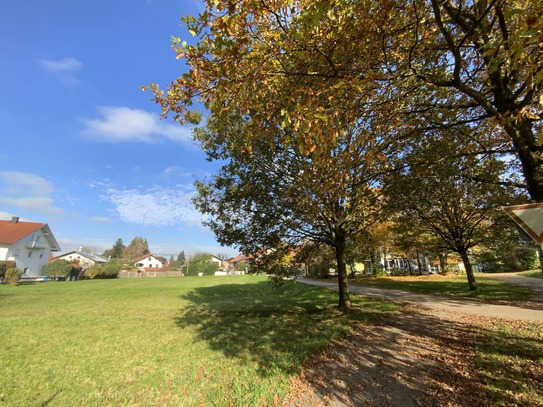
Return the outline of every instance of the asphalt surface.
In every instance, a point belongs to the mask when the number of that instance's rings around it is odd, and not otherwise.
[[[543,310],[530,309],[518,306],[489,304],[465,299],[455,299],[448,297],[416,293],[398,290],[350,285],[349,289],[351,293],[359,294],[371,297],[387,299],[398,302],[416,304],[427,307],[433,310],[437,313],[441,312],[445,313],[456,312],[481,316],[485,317],[536,322],[543,324]],[[491,278],[499,279],[508,282],[526,286],[540,293],[539,297],[534,302],[543,302],[543,279],[532,278],[519,275],[515,273],[502,273],[498,274],[492,274]],[[302,283],[326,287],[337,290],[337,282],[327,282],[301,277],[296,280]]]

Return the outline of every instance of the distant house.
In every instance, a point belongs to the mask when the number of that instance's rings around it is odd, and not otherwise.
[[[226,268],[228,264],[228,262],[217,257],[213,255],[211,255],[211,257],[210,261],[217,263],[218,266],[216,267],[223,269],[221,268]]]
[[[228,262],[230,266],[233,270],[237,270],[236,269],[236,266],[245,264],[245,265],[244,269],[240,269],[239,266],[237,269],[241,271],[246,271],[247,269],[247,263],[250,259],[251,258],[242,254],[240,254],[230,259]]]
[[[101,265],[106,263],[109,261],[104,257],[91,253],[84,252],[80,250],[76,251],[72,251],[62,255],[56,257],[52,260],[57,260],[62,259],[74,264],[78,264],[83,270],[85,270],[95,265]]]
[[[19,221],[19,217],[12,217],[11,221],[0,220],[0,261],[15,261],[16,267],[23,271],[23,278],[27,278],[43,276],[43,266],[47,263],[52,252],[59,252],[60,248],[49,226],[45,223],[25,222]]]
[[[141,257],[134,262],[134,266],[143,271],[165,271],[168,264],[168,262],[164,257],[157,256],[150,254],[145,255]]]
[[[247,267],[242,268],[236,270],[236,265],[240,264],[248,260],[248,257],[241,255],[239,255],[229,260],[221,260],[213,255],[211,260],[218,263],[219,268],[215,275],[224,275],[243,274],[247,271]]]

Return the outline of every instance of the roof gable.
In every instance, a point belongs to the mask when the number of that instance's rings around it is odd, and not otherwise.
[[[46,225],[47,224],[42,223],[28,222],[14,222],[10,221],[0,220],[0,243],[5,243],[10,244],[14,243],[18,241]]]
[[[147,254],[141,256],[132,262],[136,263],[139,262],[144,259],[151,257],[160,262],[163,264],[167,264],[169,262],[163,257],[158,256],[151,254]]]
[[[236,263],[248,260],[248,257],[242,254],[240,254],[234,257],[229,260],[229,263]]]
[[[74,254],[76,254],[86,258],[95,262],[96,263],[107,263],[109,260],[102,256],[90,253],[83,252],[79,251],[72,251],[56,257],[59,258],[64,258],[69,255]]]
[[[19,222],[15,216],[11,221],[0,220],[0,244],[12,244],[41,229],[41,231],[47,240],[52,251],[59,251],[60,248],[50,228],[46,223],[28,222]]]

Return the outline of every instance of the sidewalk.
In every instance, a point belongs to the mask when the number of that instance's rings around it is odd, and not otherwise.
[[[489,304],[463,299],[455,299],[446,297],[423,294],[397,290],[349,285],[350,293],[392,300],[397,302],[415,304],[429,308],[439,315],[440,312],[446,313],[455,312],[493,318],[499,318],[513,320],[529,321],[543,324],[543,310],[536,310],[523,308],[514,306]],[[326,287],[337,290],[337,282],[324,282],[302,277],[296,280],[301,283],[309,284]],[[541,290],[543,293],[543,280],[535,279],[521,276],[517,276],[516,284],[521,284],[522,279],[536,280],[542,283],[536,282],[532,288]]]

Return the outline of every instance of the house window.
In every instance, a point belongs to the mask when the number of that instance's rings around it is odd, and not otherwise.
[[[27,257],[30,258],[32,257],[32,253],[33,252],[29,251]]]
[[[43,257],[43,253],[40,253],[40,254],[39,258],[42,259]]]
[[[148,259],[148,261],[151,261],[152,260],[150,256]]]

